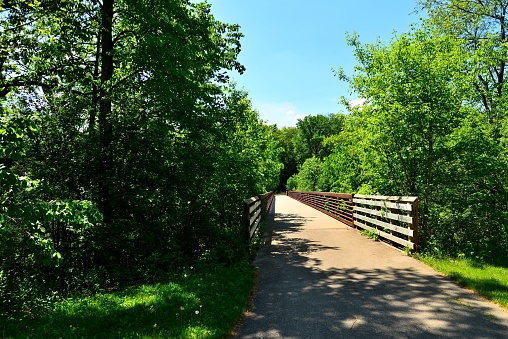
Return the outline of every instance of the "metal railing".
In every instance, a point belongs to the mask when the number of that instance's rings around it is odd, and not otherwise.
[[[412,251],[418,251],[418,197],[396,196],[379,196],[355,194],[346,194],[326,192],[310,192],[288,191],[287,195],[303,203],[327,214],[352,227],[359,228],[367,230],[392,243],[408,248]]]
[[[311,192],[289,191],[288,190],[287,195],[330,216],[331,216],[348,225],[353,227],[353,194],[348,194],[325,192]]]

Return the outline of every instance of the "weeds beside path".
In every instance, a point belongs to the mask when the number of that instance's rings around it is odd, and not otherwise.
[[[0,337],[5,338],[221,338],[227,335],[245,310],[252,289],[254,270],[248,262],[242,262],[232,267],[207,265],[202,267],[191,268],[179,275],[158,284],[133,287],[117,292],[55,302],[45,314],[31,315],[27,313],[23,319],[16,321],[0,319]]]
[[[427,264],[436,270],[442,273],[456,281],[463,286],[472,290],[479,295],[499,304],[508,310],[508,268],[499,266],[496,266],[481,262],[468,259],[455,259],[445,258],[441,259],[419,255],[418,259]]]

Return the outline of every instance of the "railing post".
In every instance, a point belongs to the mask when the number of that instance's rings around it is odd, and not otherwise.
[[[413,233],[413,236],[408,235],[408,241],[409,241],[416,245],[415,246],[414,250],[416,251],[417,249],[417,245],[415,242],[415,234],[417,237],[417,234]],[[416,214],[415,213],[414,208],[415,210],[415,205],[413,202],[412,207],[413,211],[407,211],[407,216],[412,217]],[[409,224],[408,225],[408,229],[414,231],[415,226],[414,228],[415,222],[413,218],[413,223]],[[417,222],[416,223],[417,225]]]
[[[419,237],[418,230],[419,226],[418,222],[419,214],[419,203],[418,198],[417,196],[413,205],[414,211],[413,215],[414,219],[413,227],[414,227],[414,239],[415,252],[418,252],[419,250]]]
[[[355,201],[354,203],[355,194],[351,194],[351,211],[350,209],[351,214],[352,224],[352,228],[356,228],[354,213],[355,213]]]
[[[268,200],[267,202],[268,197],[263,194],[264,195],[258,195],[258,198],[260,202],[261,215],[260,216],[261,220],[264,220],[266,216],[267,210],[266,212]]]
[[[242,215],[243,235],[244,243],[248,245],[250,245],[250,206],[244,201],[242,201]]]

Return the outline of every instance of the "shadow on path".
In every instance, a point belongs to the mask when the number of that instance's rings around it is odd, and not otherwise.
[[[497,313],[495,307],[479,299],[442,276],[421,269],[421,264],[415,260],[416,267],[388,267],[381,264],[377,267],[341,267],[341,257],[351,255],[333,241],[327,244],[304,237],[305,227],[309,219],[297,214],[276,213],[273,222],[267,226],[271,237],[260,251],[255,263],[259,270],[259,282],[258,291],[253,302],[253,309],[236,337],[243,338],[419,338],[445,337],[466,338],[508,338],[508,316],[505,312]],[[323,266],[319,255],[333,249],[337,264],[333,267]],[[385,247],[396,256],[402,256],[399,251]],[[355,255],[362,255],[362,249],[358,248]]]

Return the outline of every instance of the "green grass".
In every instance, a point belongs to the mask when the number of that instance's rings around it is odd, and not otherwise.
[[[474,261],[465,258],[459,259],[441,259],[425,256],[418,256],[420,260],[442,273],[456,281],[463,286],[472,290],[478,294],[508,309],[508,268],[488,264]]]
[[[194,268],[163,283],[133,287],[107,294],[57,301],[52,305],[52,309],[43,314],[26,317],[20,321],[10,321],[0,320],[0,338],[168,338],[220,338],[227,337],[231,329],[241,317],[246,308],[252,289],[254,269],[246,262],[233,267],[209,266]]]

